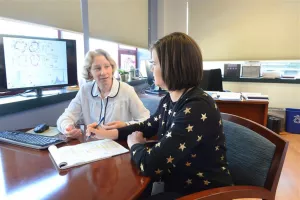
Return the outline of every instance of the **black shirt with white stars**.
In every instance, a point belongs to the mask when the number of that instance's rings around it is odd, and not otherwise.
[[[214,100],[206,93],[202,89],[195,87],[182,95],[180,99],[176,102],[172,102],[169,94],[162,99],[155,114],[145,121],[141,123],[132,125],[119,129],[119,139],[126,139],[128,135],[135,131],[142,131],[145,138],[150,138],[156,135],[158,136],[158,141],[152,148],[148,148],[143,144],[134,144],[131,148],[130,152],[133,160],[144,176],[149,176],[154,180],[161,180],[165,182],[165,192],[176,192],[185,195],[207,189],[225,186],[232,185],[232,181],[226,159],[225,134],[224,136],[221,116],[218,108]]]

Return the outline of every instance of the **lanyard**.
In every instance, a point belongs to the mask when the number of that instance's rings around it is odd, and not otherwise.
[[[93,95],[93,91],[96,83],[96,81],[95,81],[92,86],[91,91],[92,92],[90,92],[92,97],[97,97],[100,95]],[[118,95],[120,88],[120,82],[118,82],[118,90],[115,96],[109,97],[111,96],[107,96],[107,98],[114,98]],[[101,92],[101,91],[99,88],[100,92]]]
[[[101,109],[99,119],[99,121],[103,121],[103,124],[105,124],[105,118],[107,109],[108,101],[109,98],[114,98],[118,95],[120,88],[120,82],[117,83],[119,83],[118,87],[118,91],[117,91],[116,95],[112,96],[113,97],[107,96],[106,103],[104,109],[104,115],[102,118],[102,109],[103,105],[102,100],[101,98]],[[96,82],[96,80],[93,84],[92,88],[91,89],[91,96],[93,97],[97,97],[100,95],[93,95],[94,85],[95,87]],[[101,91],[99,88],[100,92],[101,94]]]
[[[103,105],[102,101],[103,101],[101,98],[101,109],[99,119],[100,124],[103,120],[103,124],[105,124],[105,119],[108,102],[108,98],[110,97],[107,97],[106,102],[104,109],[104,114],[102,118],[102,109]]]

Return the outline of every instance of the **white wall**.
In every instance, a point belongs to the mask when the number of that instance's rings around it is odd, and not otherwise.
[[[300,108],[300,88],[299,84],[267,83],[255,83],[235,82],[223,82],[223,87],[225,90],[229,90],[233,92],[254,92],[261,93],[267,95],[269,95],[269,107],[276,108]]]

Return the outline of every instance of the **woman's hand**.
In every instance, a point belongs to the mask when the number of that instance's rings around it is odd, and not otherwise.
[[[95,121],[94,123],[87,125],[86,134],[87,137],[91,135],[93,136],[91,137],[94,137],[98,139],[102,139],[107,138],[104,136],[108,134],[106,133],[107,131],[99,126],[98,125]]]
[[[68,125],[65,130],[64,133],[65,136],[69,138],[79,138],[82,134],[82,133],[80,129],[74,127],[76,126],[72,125]]]
[[[121,121],[113,121],[115,122],[111,122],[101,126],[103,127],[103,128],[108,130],[120,128],[127,126],[127,124],[125,122]]]
[[[146,139],[143,137],[143,133],[138,131],[133,132],[132,134],[128,135],[127,140],[128,147],[131,149],[131,147],[135,144],[139,143],[143,144],[146,143]]]

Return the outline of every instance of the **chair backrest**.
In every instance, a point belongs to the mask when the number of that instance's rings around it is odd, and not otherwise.
[[[234,183],[237,185],[250,185],[263,187],[275,193],[277,187],[287,149],[288,143],[272,131],[261,125],[250,120],[230,114],[222,113],[225,137],[226,137],[227,158],[230,171],[232,175]]]
[[[249,129],[242,126],[229,121],[224,120],[223,123],[224,131],[226,139],[227,154],[227,159],[232,178],[235,185],[248,185],[264,187],[268,172],[270,168],[274,154],[275,150],[275,146],[274,144],[257,133]]]
[[[222,78],[222,74],[221,69],[213,69],[209,70],[204,70],[203,72],[203,76],[201,81],[200,86],[203,90],[210,91],[223,91]]]
[[[287,151],[288,143],[272,131],[257,123],[241,117],[225,113],[221,113],[224,127],[224,132],[226,137],[227,157],[230,171],[236,185],[205,190],[184,196],[177,200],[209,200],[251,198],[274,200],[278,183]]]

